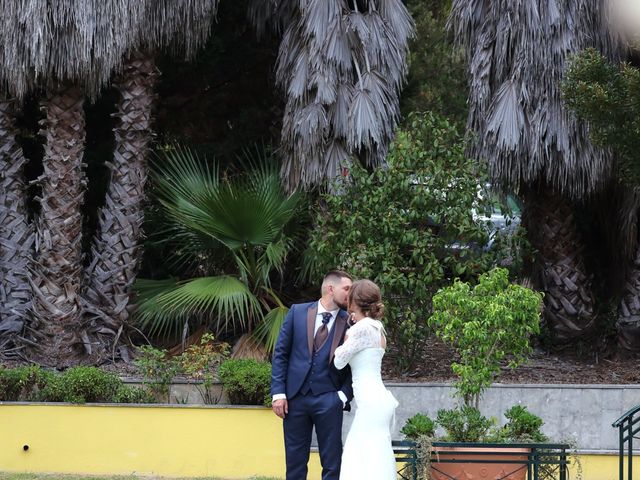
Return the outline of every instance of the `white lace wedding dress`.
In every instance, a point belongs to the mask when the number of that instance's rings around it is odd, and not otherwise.
[[[342,369],[349,363],[352,373],[354,397],[357,405],[354,419],[348,434],[343,450],[340,480],[397,480],[396,465],[392,448],[390,431],[398,402],[384,386],[381,376],[381,364],[385,351],[381,346],[383,329],[380,321],[366,317],[360,320],[347,331],[348,338],[335,352],[334,362],[337,368]]]

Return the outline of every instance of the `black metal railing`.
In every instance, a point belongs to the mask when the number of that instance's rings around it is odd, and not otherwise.
[[[437,474],[441,478],[453,480],[458,480],[446,471],[446,464],[468,464],[499,465],[505,466],[502,474],[495,479],[506,478],[519,472],[526,473],[527,480],[540,480],[547,479],[568,480],[568,453],[569,445],[565,444],[529,443],[515,444],[483,443],[432,442],[430,465],[432,475]],[[408,441],[394,441],[393,445],[397,463],[403,461],[398,452],[402,452],[403,458],[409,458],[401,468],[398,477],[407,480],[417,480],[418,463],[415,443]]]
[[[633,439],[638,437],[636,436],[640,430],[640,405],[631,409],[615,421],[612,426],[619,429],[619,480],[625,480],[624,474],[625,470],[624,465],[626,456],[627,468],[627,480],[632,480],[633,464]]]
[[[418,480],[418,461],[415,441],[404,441],[393,441],[392,444],[397,465],[398,463],[398,477],[403,480]]]

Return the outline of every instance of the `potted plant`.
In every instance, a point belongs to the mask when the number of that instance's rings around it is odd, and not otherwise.
[[[484,442],[509,444],[516,443],[544,442],[548,440],[541,430],[543,423],[541,418],[528,411],[525,406],[515,405],[505,412],[507,423],[501,427],[497,427],[495,419],[485,417],[474,407],[464,406],[454,409],[440,409],[435,420],[423,413],[418,413],[408,419],[401,430],[406,439],[417,443],[419,463],[422,467],[422,478],[434,480],[457,478],[460,472],[471,475],[463,461],[471,460],[481,468],[486,478],[503,478],[511,480],[525,477],[526,471],[523,464],[476,463],[489,458],[503,460],[508,456],[508,460],[526,461],[530,450],[526,448],[499,447],[495,446],[491,448],[491,455],[484,453],[467,453],[471,451],[479,451],[484,450],[476,445],[472,448],[460,447],[433,446],[439,443]],[[442,428],[444,435],[436,437],[435,433],[437,426]],[[460,459],[460,463],[447,463],[440,460]],[[432,452],[436,452],[436,460],[431,462]],[[547,466],[541,465],[540,472],[546,472]]]
[[[433,313],[428,323],[440,339],[454,348],[459,359],[452,364],[452,370],[458,378],[454,384],[456,395],[463,402],[452,410],[439,410],[436,423],[446,430],[449,442],[494,442],[502,440],[494,422],[482,416],[478,408],[481,395],[498,377],[505,361],[510,368],[518,367],[531,352],[530,337],[539,332],[542,294],[522,286],[510,283],[507,269],[496,268],[480,276],[478,284],[473,287],[457,279],[452,286],[441,289],[433,298]],[[432,478],[452,478],[461,468],[460,463],[431,463]],[[468,475],[479,475],[469,471],[467,467],[487,473],[487,469],[492,468],[497,464],[470,463],[464,467]],[[465,447],[436,447],[440,457],[444,455],[451,458],[453,449]],[[509,470],[509,465],[498,468],[500,475]],[[461,453],[461,458],[472,458]],[[508,458],[514,459],[512,450]],[[526,459],[527,448],[522,453]],[[522,469],[522,479],[527,469]],[[478,451],[477,444],[471,450]],[[437,469],[441,476],[435,475]]]

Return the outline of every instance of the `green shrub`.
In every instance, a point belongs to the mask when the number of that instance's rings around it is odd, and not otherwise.
[[[464,406],[451,409],[440,409],[437,413],[436,423],[446,431],[445,440],[452,442],[476,442],[496,440],[493,430],[495,426],[495,420],[483,416],[477,408],[468,406]]]
[[[415,440],[422,436],[433,437],[435,433],[435,428],[436,426],[433,420],[426,415],[421,413],[418,413],[408,419],[400,432],[408,439]]]
[[[502,364],[506,363],[511,368],[515,368],[526,360],[531,351],[530,337],[539,333],[542,294],[521,286],[510,283],[507,269],[495,268],[489,272],[481,275],[478,284],[473,286],[458,279],[451,286],[441,289],[433,298],[433,313],[428,323],[442,341],[454,347],[460,359],[452,363],[452,370],[458,378],[455,384],[456,394],[464,401],[465,405],[477,407],[482,394],[501,373]]]
[[[5,401],[38,401],[45,386],[54,374],[45,370],[38,366],[34,365],[12,368],[0,367],[0,400]]]
[[[116,375],[105,372],[95,367],[74,367],[67,370],[62,374],[51,378],[43,390],[43,400],[47,401],[76,403],[95,402],[113,402],[116,397],[116,393],[122,384],[122,382]]]
[[[201,385],[197,383],[193,385],[198,389],[205,404],[213,404],[218,403],[219,398],[213,395],[211,389],[219,366],[224,360],[228,358],[229,350],[229,345],[226,343],[216,343],[213,335],[209,333],[205,333],[198,344],[191,345],[176,359],[180,368],[181,372],[189,378],[202,383]]]
[[[381,285],[388,321],[385,325],[390,344],[397,348],[393,360],[398,371],[407,372],[419,358],[424,342],[430,331],[426,321],[431,313],[431,299],[438,289],[451,283],[455,277],[473,280],[493,264],[493,255],[474,247],[485,245],[489,232],[484,222],[475,219],[472,211],[483,212],[490,209],[489,195],[479,195],[479,185],[485,185],[486,177],[477,163],[465,157],[462,137],[448,121],[433,114],[410,114],[404,129],[399,130],[387,156],[388,168],[370,171],[355,164],[350,168],[348,177],[331,192],[324,195],[316,219],[316,229],[325,233],[311,236],[305,256],[305,269],[314,283],[327,271],[337,267],[347,271],[358,278],[368,278]]]
[[[126,385],[120,385],[116,392],[112,401],[114,403],[135,403],[139,404],[148,403],[157,403],[152,393],[144,388]]]
[[[154,403],[154,398],[146,389],[124,385],[122,381],[114,374],[107,373],[95,367],[77,367],[69,369],[60,375],[46,370],[38,366],[33,365],[13,368],[0,367],[0,401],[38,401],[80,403],[91,402],[114,403]]]
[[[230,404],[261,405],[270,405],[271,399],[269,394],[271,378],[271,364],[268,362],[261,362],[250,359],[230,359],[223,362],[219,368],[218,375],[229,400]]]
[[[544,442],[549,439],[542,433],[541,428],[544,423],[542,419],[534,414],[528,411],[525,406],[515,405],[505,412],[505,416],[508,421],[501,429],[499,434],[501,440],[515,442]]]
[[[143,383],[157,399],[165,399],[169,404],[170,386],[173,379],[179,372],[180,366],[176,360],[168,357],[166,351],[148,345],[139,346],[139,355],[134,362],[141,374],[143,379]]]

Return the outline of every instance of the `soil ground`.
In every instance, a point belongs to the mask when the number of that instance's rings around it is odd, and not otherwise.
[[[568,351],[550,351],[537,347],[526,363],[513,371],[504,366],[498,382],[505,383],[556,384],[640,384],[640,358],[619,358],[614,355],[602,355],[591,354],[580,356]],[[426,340],[421,359],[404,375],[398,374],[394,369],[394,358],[396,354],[392,348],[386,355],[383,364],[383,378],[389,382],[444,382],[456,379],[451,371],[451,364],[456,358],[453,350],[433,337]],[[138,376],[137,367],[132,364],[119,363],[102,365],[102,369],[126,376]],[[3,361],[4,366],[18,366],[19,362]]]
[[[617,358],[613,355],[606,357],[591,354],[580,357],[570,352],[562,351],[550,352],[537,347],[527,363],[514,370],[504,367],[499,380],[502,383],[512,383],[553,384],[557,383],[570,384],[640,384],[640,358]],[[456,355],[451,349],[434,338],[429,338],[426,342],[422,358],[407,375],[396,375],[392,368],[394,352],[390,351],[383,364],[384,376],[387,381],[412,382],[440,382],[454,380],[450,366]]]

